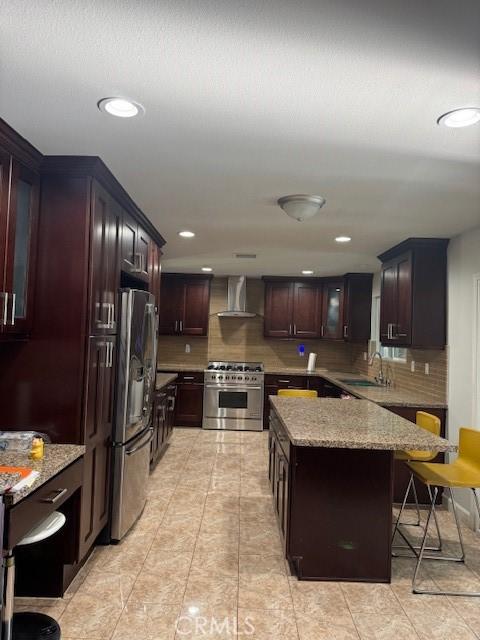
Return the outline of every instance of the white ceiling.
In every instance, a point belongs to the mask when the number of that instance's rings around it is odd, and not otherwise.
[[[409,236],[451,236],[480,224],[480,125],[462,130],[437,127],[435,118],[454,107],[480,105],[480,3],[476,0],[330,0],[106,1],[0,0],[0,115],[46,154],[99,154],[168,241],[163,268],[168,271],[197,271],[203,265],[211,265],[217,274],[294,274],[307,267],[324,274],[377,269],[376,254]],[[279,196],[291,193],[323,194],[328,201],[318,217],[302,224],[290,219],[274,204]],[[130,120],[110,118],[96,109],[98,99],[112,95],[126,95],[145,105],[146,117]],[[193,240],[179,239],[176,231],[186,228],[197,232]],[[340,234],[352,235],[351,244],[338,246],[332,238]],[[235,252],[257,253],[257,260],[236,260]]]

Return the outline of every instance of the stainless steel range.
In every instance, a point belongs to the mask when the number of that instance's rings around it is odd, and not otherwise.
[[[262,363],[256,362],[216,362],[210,362],[204,373],[204,388],[203,429],[251,430],[261,431],[263,427],[264,379],[264,368]]]

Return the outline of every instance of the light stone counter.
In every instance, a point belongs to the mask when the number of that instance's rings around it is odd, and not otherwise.
[[[270,401],[277,416],[284,427],[292,444],[298,446],[347,449],[390,450],[428,450],[440,452],[456,451],[457,447],[445,439],[433,435],[417,426],[413,423],[379,406],[373,402],[365,400],[321,398],[317,399],[288,398],[270,395]]]

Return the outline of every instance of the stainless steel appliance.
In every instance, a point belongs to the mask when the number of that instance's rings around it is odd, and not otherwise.
[[[203,422],[203,429],[255,430],[259,431],[263,429],[264,377],[264,371],[263,364],[258,362],[209,362],[204,374],[204,389]]]
[[[120,289],[119,311],[120,323],[116,383],[117,390],[115,419],[113,434],[113,464],[111,538],[119,541],[127,532],[142,512],[146,501],[150,458],[150,445],[153,435],[153,430],[150,426],[156,370],[156,343],[157,325],[154,296],[144,290]]]

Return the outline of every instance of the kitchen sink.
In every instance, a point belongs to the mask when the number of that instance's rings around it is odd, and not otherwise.
[[[382,387],[383,385],[377,383],[372,381],[367,380],[355,379],[340,379],[340,382],[350,386],[365,387]]]

